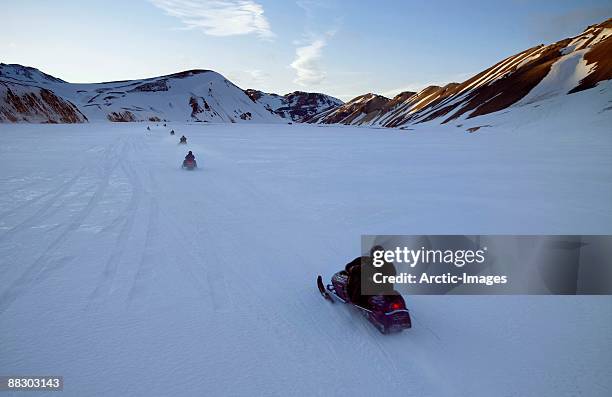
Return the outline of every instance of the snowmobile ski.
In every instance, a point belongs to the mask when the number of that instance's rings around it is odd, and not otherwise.
[[[325,288],[321,275],[318,275],[317,280],[317,286],[322,297],[332,303],[334,303],[334,299],[332,298],[330,294]]]

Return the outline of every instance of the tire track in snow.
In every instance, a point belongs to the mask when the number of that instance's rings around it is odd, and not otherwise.
[[[205,277],[208,285],[216,301],[216,305],[217,311],[226,311],[228,306],[234,306],[233,295],[226,292],[229,291],[227,282],[223,272],[218,269],[227,269],[227,263],[213,249],[208,252],[210,257],[212,255],[212,266],[209,265],[206,269],[202,269],[205,273]],[[196,227],[196,235],[203,235],[206,241],[213,241],[211,233],[207,229],[203,228],[202,229],[199,224]],[[203,255],[198,245],[191,241],[191,244],[198,253],[198,257],[202,257]]]
[[[29,207],[37,202],[44,197],[51,196],[51,198],[43,202],[42,206],[36,212],[14,226],[4,232],[0,239],[10,239],[18,233],[31,227],[41,223],[62,209],[60,205],[52,209],[52,208],[57,201],[63,197],[67,190],[74,186],[78,180],[82,177],[88,166],[83,166],[80,171],[66,182],[62,184],[57,188],[34,199],[22,204],[19,208],[13,210],[7,211],[0,215],[0,219],[18,210]],[[77,197],[89,189],[89,186],[85,189],[72,197]]]
[[[98,233],[107,233],[119,227],[123,222],[125,218],[125,214],[121,214],[121,215],[115,217],[110,223],[105,226],[102,227]]]
[[[157,197],[157,183],[154,176],[149,169],[149,177],[151,188],[149,194],[149,207],[148,222],[144,246],[135,276],[128,294],[128,304],[130,304],[136,299],[144,296],[147,290],[147,286],[151,284],[151,279],[154,273],[154,262],[160,260],[163,264],[165,256],[165,252],[159,248],[159,203]]]
[[[5,217],[13,214],[29,207],[33,205],[41,199],[50,195],[57,191],[57,186],[56,189],[51,188],[49,191],[42,193],[35,197],[20,204],[15,207],[4,212],[0,213],[0,221]],[[18,187],[11,189],[13,191],[27,190],[26,189],[48,183],[49,180],[53,181],[57,176],[50,177],[39,177],[38,180],[29,181]],[[12,177],[0,179],[0,184],[11,184],[16,178]],[[72,170],[74,167],[67,167],[54,175],[64,175]],[[84,151],[91,152],[94,147],[99,147],[99,145],[92,145]],[[88,166],[88,165],[81,167],[81,174]],[[101,150],[104,152],[104,148]],[[24,178],[18,178],[22,180]]]
[[[167,258],[165,252],[156,248],[156,243],[163,246],[164,241],[159,241],[159,228],[160,222],[165,226],[164,233],[180,237],[177,241],[176,249],[182,253],[187,254],[190,259],[185,261],[179,260],[172,261],[178,266],[180,273],[187,279],[187,283],[192,285],[194,290],[202,300],[213,302],[213,307],[218,307],[218,300],[213,293],[210,286],[203,282],[203,278],[192,263],[197,263],[198,259],[190,251],[186,243],[192,237],[185,234],[184,227],[180,227],[176,224],[175,215],[167,213],[159,203],[158,194],[158,185],[153,172],[149,169],[149,202],[147,231],[144,237],[145,243],[139,264],[131,286],[128,292],[128,305],[132,304],[137,298],[145,294],[147,286],[151,282],[154,271],[154,265],[151,259]],[[168,226],[176,231],[170,234]],[[143,164],[141,168],[145,168],[149,165]],[[162,214],[164,218],[162,223],[161,219]]]
[[[175,262],[178,266],[185,277],[200,297],[204,299],[208,298],[209,301],[213,302],[213,296],[209,289],[195,271],[192,266],[187,264],[183,261],[180,260]],[[176,231],[175,235],[179,235],[184,237],[178,241],[177,249],[186,254],[194,261],[198,259],[194,255],[189,253],[188,249],[182,249],[181,246],[186,248],[184,241],[185,235],[182,229],[174,224],[171,224]],[[166,213],[167,219],[172,219],[172,215]],[[204,291],[208,291],[208,296],[204,295]]]
[[[111,174],[117,166],[118,162],[110,162],[110,156],[106,156],[102,175],[94,193],[87,203],[77,214],[72,216],[66,228],[56,237],[36,260],[25,268],[26,269],[19,278],[3,291],[0,297],[0,314],[7,310],[14,301],[22,294],[34,285],[35,281],[41,281],[40,274],[46,271],[47,266],[50,261],[49,257],[62,243],[68,239],[73,232],[77,230],[103,197],[107,189]],[[79,179],[76,176],[74,180]],[[62,194],[56,196],[58,197]]]
[[[18,233],[25,230],[42,223],[44,220],[48,219],[63,208],[63,206],[54,206],[64,195],[71,187],[75,185],[78,180],[85,176],[86,171],[92,168],[89,164],[86,164],[69,180],[50,192],[31,200],[27,203],[22,204],[22,206],[30,206],[36,201],[50,195],[53,196],[48,200],[46,200],[36,212],[8,230],[0,237],[0,241],[5,238],[10,239]],[[107,146],[102,156],[102,163],[103,169],[101,173],[102,177],[108,172],[108,168],[119,143],[116,142]],[[88,187],[68,198],[67,200],[77,198],[86,191],[90,189],[89,185]],[[15,210],[4,212],[0,219],[6,214]],[[68,200],[63,205],[67,204]]]
[[[214,312],[218,312],[221,306],[223,297],[219,295],[219,291],[214,291],[214,285],[210,282],[210,278],[206,275],[202,276],[198,269],[194,267],[193,263],[200,263],[202,255],[197,246],[185,232],[183,227],[178,226],[174,221],[171,221],[171,226],[176,230],[175,235],[181,236],[178,243],[179,245],[185,247],[181,251],[193,260],[187,261],[177,261],[178,264],[186,278],[189,279],[198,293],[203,298],[207,298],[211,303]],[[207,297],[203,295],[203,291],[207,291],[208,295]],[[173,219],[172,215],[168,215],[169,220]],[[199,255],[192,254],[195,250]]]
[[[35,197],[29,200],[25,199],[23,203],[19,204],[15,207],[0,213],[0,220],[4,218],[31,206],[43,198],[48,196],[52,194],[57,190],[57,186],[54,188],[56,189],[52,188],[45,192],[39,194]],[[24,190],[28,187],[33,186],[37,186],[43,183],[39,181],[36,181],[29,183],[22,187],[17,188],[11,190],[16,191]]]
[[[272,295],[254,287],[252,280],[248,279],[244,272],[237,271],[233,265],[227,260],[212,251],[214,267],[220,271],[211,271],[209,267],[203,270],[208,278],[217,277],[230,278],[234,284],[239,284],[241,288],[230,287],[226,284],[223,285],[224,296],[222,300],[224,304],[222,308],[214,307],[214,311],[218,313],[233,313],[238,315],[239,321],[251,320],[250,327],[257,329],[267,334],[275,334],[280,340],[293,342],[296,347],[305,347],[304,341],[297,337],[294,331],[296,326],[295,319],[291,318],[280,311],[276,311],[270,300],[277,301]],[[225,243],[231,240],[220,234],[215,235],[200,228],[198,235],[204,236],[204,240],[211,246],[222,251]],[[201,258],[211,251],[202,251],[199,245],[192,241],[195,257]],[[270,347],[279,357],[283,357],[286,353],[280,346],[274,345]],[[327,351],[335,351],[334,346],[328,343],[326,338]],[[236,306],[234,302],[240,302],[240,306]],[[228,305],[233,310],[226,310]],[[214,288],[218,283],[209,286]]]
[[[89,308],[94,304],[99,303],[112,292],[113,286],[119,266],[119,263],[125,251],[130,233],[131,233],[143,191],[142,183],[136,173],[125,163],[124,158],[126,158],[127,147],[126,146],[119,161],[122,170],[128,179],[132,187],[132,195],[128,204],[124,212],[126,215],[125,220],[117,236],[114,249],[105,264],[100,280],[92,293],[91,293],[87,307]]]

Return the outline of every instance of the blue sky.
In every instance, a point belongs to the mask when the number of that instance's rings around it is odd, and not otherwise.
[[[296,90],[323,92],[346,100],[367,92],[393,95],[403,90],[417,90],[429,85],[463,80],[507,56],[541,43],[547,43],[577,34],[590,24],[612,17],[612,5],[609,0],[552,1],[546,0],[472,1],[350,0],[203,0],[45,1],[23,0],[2,3],[3,27],[0,42],[0,62],[33,66],[70,82],[94,82],[149,77],[195,68],[210,69],[218,71],[243,88],[255,88],[282,94]]]

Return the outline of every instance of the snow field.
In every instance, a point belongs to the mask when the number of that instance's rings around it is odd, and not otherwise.
[[[52,374],[65,376],[64,395],[323,395],[472,396],[477,395],[602,396],[609,395],[612,348],[612,301],[611,297],[427,296],[406,297],[415,328],[398,335],[383,336],[354,310],[322,301],[314,281],[318,273],[328,276],[359,254],[360,234],[610,233],[612,224],[612,138],[597,118],[578,133],[566,119],[566,129],[543,125],[526,113],[521,125],[497,117],[498,127],[484,128],[471,135],[454,126],[422,126],[413,131],[303,125],[171,124],[145,133],[146,123],[63,125],[0,125],[0,374]],[[192,172],[179,169],[186,150],[193,150],[200,168]],[[189,137],[187,146],[177,144],[181,133]]]

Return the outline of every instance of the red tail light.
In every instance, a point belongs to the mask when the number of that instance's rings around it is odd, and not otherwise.
[[[401,303],[397,302],[393,302],[392,304],[391,302],[390,309],[393,310],[398,310],[402,308],[402,307]]]

